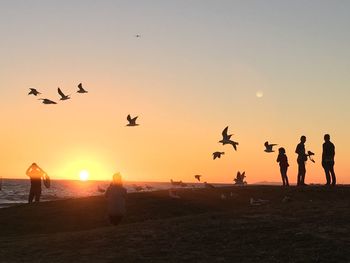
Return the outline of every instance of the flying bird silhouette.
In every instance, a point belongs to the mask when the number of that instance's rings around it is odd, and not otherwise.
[[[226,154],[223,152],[219,152],[217,151],[212,154],[213,156],[213,160],[215,160],[217,158],[221,158],[221,154],[222,155]]]
[[[312,153],[314,152],[309,151],[308,150],[307,155],[309,158],[309,160],[313,162],[314,164],[315,162],[315,160],[311,157],[316,154]]]
[[[61,90],[62,89],[58,88],[58,92],[61,97],[60,100],[66,100],[70,99],[70,96],[69,95],[65,95]]]
[[[223,144],[223,145],[227,144],[231,144],[236,151],[237,151],[237,145],[239,145],[239,143],[232,140],[231,141],[231,136],[234,134],[228,134],[228,125],[222,132],[222,138],[223,136],[222,140],[221,140],[218,142]]]
[[[37,96],[38,94],[42,94],[34,88],[30,88],[30,93],[29,91],[28,95],[32,95]]]
[[[137,116],[133,118],[131,118],[130,113],[127,117],[128,122],[130,122],[125,126],[136,126],[140,125],[136,123],[136,121],[138,117],[139,116]]]
[[[136,38],[140,38],[142,36],[140,34],[136,34],[135,36]]]
[[[201,180],[199,179],[203,176],[201,175],[195,175],[194,177],[199,181]]]
[[[79,83],[78,87],[79,91],[78,89],[77,93],[88,93],[88,91],[87,91],[83,88],[82,83]]]
[[[37,100],[42,100],[42,103],[45,104],[58,104],[56,102],[49,99],[44,98],[41,98]]]
[[[265,150],[264,151],[268,153],[274,152],[273,147],[277,145],[278,144],[269,144],[267,140],[264,144],[265,148]]]

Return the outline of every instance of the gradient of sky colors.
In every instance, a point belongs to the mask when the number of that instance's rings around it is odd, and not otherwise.
[[[193,174],[202,174],[207,182],[231,182],[236,172],[246,170],[248,182],[281,180],[275,154],[265,154],[263,143],[267,140],[285,147],[291,165],[288,173],[291,183],[296,181],[296,155],[294,151],[301,135],[307,135],[306,148],[315,152],[316,164],[308,163],[306,181],[325,183],[325,178],[320,163],[324,133],[329,133],[336,146],[336,170],[339,183],[350,183],[349,99],[350,95],[350,33],[349,1],[249,1],[161,0],[139,1],[101,1],[5,0],[0,2],[0,63],[1,177],[25,178],[25,170],[34,160],[43,167],[53,179],[78,179],[80,170],[89,170],[91,179],[110,179],[114,171],[120,171],[128,181],[168,181],[171,177],[175,180],[194,181]],[[29,87],[35,87],[49,98],[57,100],[56,90],[58,86],[67,93],[72,93],[72,100],[53,105],[43,105],[33,97],[27,95]],[[238,152],[219,144],[222,129],[227,125],[240,143]],[[125,127],[127,113],[139,116],[140,127],[134,128]],[[78,82],[82,82],[90,93],[81,95],[74,94]],[[217,150],[226,152],[222,159],[213,161],[210,153]],[[259,99],[257,92],[264,93]]]

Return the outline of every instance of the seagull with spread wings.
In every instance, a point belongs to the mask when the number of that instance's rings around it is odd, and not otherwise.
[[[58,104],[56,102],[49,99],[43,98],[38,99],[43,101],[41,102],[44,104]]]
[[[42,94],[34,88],[28,88],[30,89],[30,93],[29,91],[28,95],[32,95],[36,96],[40,94]]]
[[[79,83],[78,87],[79,91],[78,89],[77,93],[88,93],[88,91],[87,91],[83,88],[82,83]]]
[[[212,154],[213,156],[213,160],[215,160],[217,158],[221,158],[221,155],[224,155],[226,153],[217,151]]]
[[[199,181],[201,180],[199,179],[203,176],[201,175],[195,175],[194,177]]]
[[[130,122],[125,126],[136,126],[140,125],[136,123],[136,121],[138,117],[139,116],[137,116],[133,118],[130,116],[130,113],[127,117],[128,122]]]
[[[58,93],[61,97],[60,100],[66,100],[70,99],[70,95],[65,95],[59,87],[58,88]]]
[[[273,149],[274,146],[277,146],[277,144],[269,144],[269,142],[267,141],[264,143],[265,149],[264,151],[268,153],[275,152]]]
[[[227,144],[231,144],[236,151],[237,151],[237,145],[239,145],[239,143],[232,140],[231,141],[231,136],[234,134],[228,134],[228,125],[222,132],[222,140],[221,140],[218,142],[223,144],[223,145]]]

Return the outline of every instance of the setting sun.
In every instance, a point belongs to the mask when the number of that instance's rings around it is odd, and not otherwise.
[[[89,177],[89,172],[85,170],[81,170],[83,171],[80,171],[79,176],[81,181],[87,181]]]

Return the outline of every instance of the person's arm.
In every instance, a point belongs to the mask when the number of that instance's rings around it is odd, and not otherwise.
[[[26,171],[26,175],[30,177],[29,172],[30,172],[32,167],[30,166]]]

